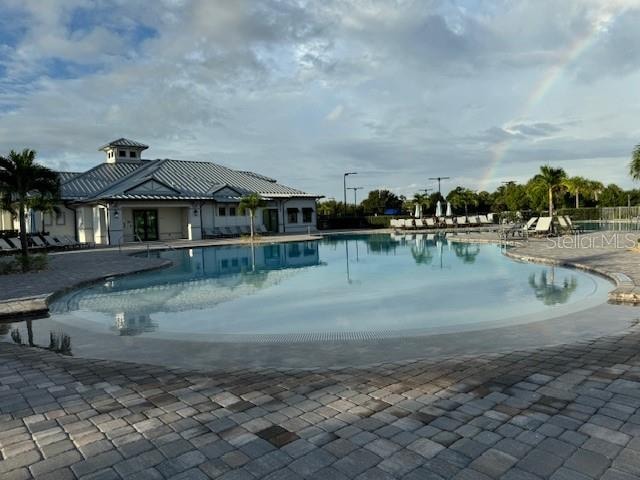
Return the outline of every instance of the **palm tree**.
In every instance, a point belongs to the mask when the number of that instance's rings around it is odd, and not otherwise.
[[[0,195],[2,199],[3,207],[19,217],[21,248],[23,257],[28,256],[28,247],[26,231],[26,209],[33,198],[42,197],[55,201],[58,197],[60,190],[59,175],[52,170],[35,162],[36,151],[25,148],[22,152],[11,151],[8,157],[0,157]]]
[[[264,207],[266,203],[259,194],[253,192],[252,194],[245,196],[241,199],[239,204],[240,212],[244,214],[247,210],[250,215],[250,224],[251,238],[253,241],[254,235],[254,219],[258,208]]]
[[[563,186],[566,187],[569,192],[575,196],[575,207],[576,209],[580,208],[580,193],[587,195],[590,187],[590,181],[584,178],[585,177],[575,176],[576,177],[565,178],[563,182]]]
[[[640,143],[634,147],[632,153],[632,157],[630,165],[630,173],[633,179],[640,180]]]
[[[566,178],[566,174],[563,168],[554,168],[546,165],[540,167],[540,173],[535,176],[533,180],[533,185],[536,190],[540,190],[544,189],[547,193],[548,196],[549,216],[553,216],[554,204],[554,193],[562,189]]]

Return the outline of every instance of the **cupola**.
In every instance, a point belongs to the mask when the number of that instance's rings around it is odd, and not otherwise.
[[[99,150],[105,152],[107,156],[106,163],[127,162],[140,162],[142,151],[149,148],[147,145],[131,140],[124,138],[120,138],[101,147]]]

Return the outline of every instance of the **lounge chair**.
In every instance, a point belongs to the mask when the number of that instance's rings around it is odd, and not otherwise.
[[[38,236],[33,235],[29,237],[31,241],[35,246],[31,247],[33,248],[40,249],[45,249],[49,246]]]
[[[407,229],[413,229],[415,228],[413,219],[405,219],[404,222],[404,228]]]
[[[464,216],[459,216],[461,217],[456,217],[455,221],[458,226],[466,226],[467,224],[467,218]]]
[[[523,227],[524,232],[525,231],[534,231],[537,224],[535,223],[539,221],[539,217],[531,217]],[[543,218],[545,217],[540,217]]]
[[[552,217],[540,217],[537,222],[535,227],[534,234],[537,236],[547,236],[551,235],[552,231]]]
[[[437,226],[434,219],[432,218],[428,218],[425,220],[425,224],[427,228],[436,228]]]
[[[247,225],[244,225],[236,227],[239,231],[241,235],[250,235],[251,231],[250,232],[250,227]]]
[[[580,232],[582,231],[582,227],[581,226],[577,226],[574,224],[569,216],[565,215],[564,218],[567,223],[571,229],[575,232]]]
[[[50,235],[45,235],[44,238],[45,243],[50,247],[55,248],[64,248],[64,246],[56,239]]]
[[[415,221],[415,225],[417,229],[424,229],[425,227],[425,225],[422,219],[416,219]]]
[[[497,223],[495,218],[495,214],[494,213],[490,213],[486,215],[488,222],[493,224],[496,223]]]
[[[393,228],[399,228],[399,221],[396,219],[390,219],[390,227]]]
[[[493,223],[489,221],[487,217],[487,215],[481,215],[478,217],[480,224],[485,225]]]
[[[234,237],[238,236],[237,232],[233,229],[230,227],[222,227],[222,230],[225,234],[225,236],[230,237]]]
[[[56,237],[64,246],[71,248],[90,248],[96,245],[92,242],[80,242],[71,237],[67,235],[63,235]]]
[[[480,222],[477,216],[472,216],[467,218],[468,224],[471,226],[476,226],[480,225]]]
[[[20,249],[21,247],[21,242],[19,238],[17,237],[11,237],[13,238],[9,238],[8,241],[9,243],[14,245],[17,249]]]
[[[559,228],[559,232],[563,234],[571,234],[575,233],[575,231],[569,224],[564,217],[559,215],[557,218]]]
[[[258,224],[257,226],[256,224],[256,231],[261,235],[269,233],[269,232],[266,227],[262,224]]]
[[[14,253],[16,252],[20,249],[10,244],[5,240],[1,238],[0,239],[0,252],[5,253]]]
[[[455,227],[456,225],[454,222],[453,218],[445,218],[445,220],[444,222],[446,227]]]

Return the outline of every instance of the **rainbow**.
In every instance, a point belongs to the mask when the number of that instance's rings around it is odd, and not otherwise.
[[[558,59],[544,74],[532,89],[518,115],[505,124],[503,128],[507,129],[516,122],[524,120],[532,109],[541,102],[547,94],[562,76],[566,69],[596,42],[602,29],[602,25],[594,22],[591,28],[587,30],[585,34],[577,38],[566,48],[562,51]],[[495,143],[490,149],[491,154],[489,165],[481,179],[478,190],[486,190],[489,184],[496,176],[496,172],[503,161],[512,142],[508,139]]]

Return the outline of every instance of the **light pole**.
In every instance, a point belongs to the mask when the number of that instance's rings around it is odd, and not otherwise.
[[[441,181],[444,180],[452,178],[450,177],[430,177],[429,180],[437,180],[438,182],[438,192],[441,196]]]
[[[357,207],[357,190],[360,190],[364,188],[362,187],[348,187],[349,190],[353,190],[354,194],[354,207]]]
[[[355,175],[358,173],[356,172],[347,172],[343,174],[343,181],[344,201],[344,214],[346,218],[347,212],[347,202],[346,191],[347,189],[346,184],[346,180],[347,176],[351,175]]]

